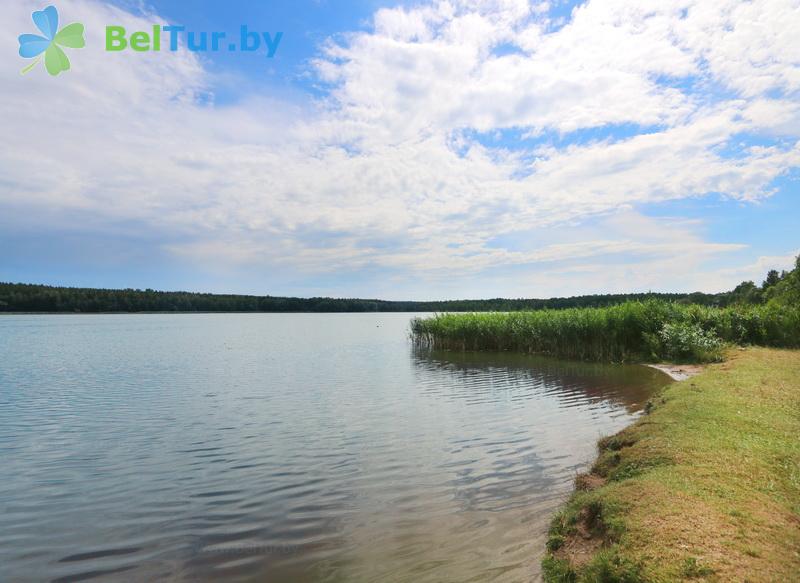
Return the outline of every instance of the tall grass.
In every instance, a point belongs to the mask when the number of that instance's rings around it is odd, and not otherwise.
[[[463,350],[508,350],[584,360],[617,362],[670,360],[677,361],[711,361],[719,359],[724,344],[747,344],[778,347],[800,347],[800,308],[774,305],[736,306],[721,308],[678,304],[661,301],[627,302],[607,308],[583,308],[497,313],[441,314],[412,321],[412,336],[418,344],[438,349]]]

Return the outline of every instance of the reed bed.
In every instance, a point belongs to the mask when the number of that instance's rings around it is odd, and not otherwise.
[[[719,360],[725,345],[754,345],[791,348],[800,346],[800,310],[797,306],[745,305],[721,308],[656,301],[626,303],[610,307],[510,312],[443,314],[413,320],[411,327],[413,340],[418,344],[436,349],[515,351],[591,361],[622,362],[660,361],[707,362]]]

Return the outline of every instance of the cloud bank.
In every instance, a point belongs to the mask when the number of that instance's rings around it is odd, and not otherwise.
[[[644,207],[720,195],[731,204],[754,205],[776,194],[776,182],[800,165],[800,2],[793,0],[686,0],[645,3],[628,0],[588,0],[564,16],[557,5],[516,0],[446,1],[378,10],[364,30],[348,33],[322,46],[306,72],[316,88],[304,99],[289,100],[244,93],[235,103],[214,104],[215,77],[197,54],[107,54],[102,51],[103,27],[111,21],[140,31],[161,20],[157,14],[136,15],[99,1],[63,0],[58,10],[85,23],[88,46],[72,59],[73,70],[54,80],[43,74],[19,78],[15,39],[7,34],[0,42],[4,94],[0,114],[8,138],[0,146],[0,227],[10,232],[95,233],[99,241],[124,235],[156,241],[158,252],[205,272],[216,284],[244,272],[264,275],[247,280],[273,283],[268,274],[289,274],[304,292],[395,297],[542,295],[651,289],[721,289],[763,267],[753,258],[750,271],[722,264],[747,246],[737,241],[714,242],[705,236],[702,221],[648,216]],[[20,2],[6,9],[8,26],[27,32],[34,3]]]

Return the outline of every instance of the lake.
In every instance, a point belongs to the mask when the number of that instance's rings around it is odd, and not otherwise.
[[[651,394],[670,381],[663,373],[645,367],[583,364],[510,354],[428,352],[414,347],[409,338],[409,314],[248,314],[8,315],[0,317],[0,581],[154,581],[387,582],[536,581],[549,517],[571,491],[573,477],[594,458],[596,440],[631,423]]]

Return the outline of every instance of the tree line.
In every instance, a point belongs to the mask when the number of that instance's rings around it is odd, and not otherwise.
[[[179,291],[157,291],[150,289],[110,289],[78,288],[16,283],[0,283],[0,312],[98,313],[103,312],[455,312],[510,311],[571,308],[576,307],[608,307],[626,302],[654,299],[680,303],[722,307],[735,304],[758,304],[774,301],[786,303],[800,303],[800,256],[794,269],[787,272],[770,271],[760,286],[751,281],[743,282],[732,291],[714,294],[696,292],[687,294],[668,293],[603,294],[543,299],[505,299],[426,301],[392,301],[372,299],[318,297],[308,298],[199,293]]]

